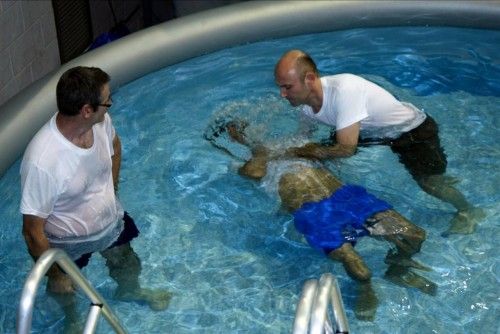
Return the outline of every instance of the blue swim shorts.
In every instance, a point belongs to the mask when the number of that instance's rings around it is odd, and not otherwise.
[[[295,226],[298,231],[303,233],[308,243],[314,248],[321,250],[327,253],[342,246],[346,241],[354,244],[358,238],[369,234],[364,225],[365,221],[376,213],[388,210],[393,207],[389,204],[368,193],[364,187],[353,185],[344,185],[333,193],[330,197],[324,199],[318,202],[309,202],[305,203],[293,213]]]

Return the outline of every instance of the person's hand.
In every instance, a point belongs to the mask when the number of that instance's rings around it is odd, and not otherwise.
[[[300,147],[293,148],[289,150],[290,153],[298,157],[307,158],[312,158],[321,159],[326,157],[327,156],[327,152],[324,147],[317,143],[309,143],[305,145],[304,146]]]
[[[227,124],[226,129],[231,139],[241,144],[246,144],[246,140],[245,138],[244,131],[248,124],[246,122],[239,120],[235,120],[237,121],[232,121]]]
[[[70,277],[64,273],[60,272],[60,273],[49,276],[47,287],[48,291],[53,293],[62,294],[69,294],[75,292],[75,287]]]

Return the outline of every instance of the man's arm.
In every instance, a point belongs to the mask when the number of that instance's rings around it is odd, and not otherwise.
[[[357,122],[347,127],[336,131],[336,144],[329,146],[321,145],[317,143],[309,143],[301,147],[292,148],[287,151],[287,153],[295,156],[307,158],[311,158],[324,159],[340,157],[347,157],[352,156],[355,152],[357,147],[360,128],[360,122]]]
[[[112,157],[112,173],[113,181],[115,192],[118,190],[119,174],[121,165],[121,142],[117,134],[116,133],[113,139],[113,147],[114,153]]]
[[[51,247],[44,231],[45,219],[32,215],[23,215],[23,235],[28,248],[28,251],[35,261],[47,250]],[[66,293],[73,292],[74,290],[71,279],[61,271],[59,267],[55,264],[47,271],[47,276],[49,276],[49,289],[51,292],[62,293]]]
[[[254,149],[252,153],[252,158],[248,161],[241,167],[239,169],[239,174],[247,177],[259,180],[266,175],[267,171],[267,163],[269,158],[267,150],[263,147],[259,147]]]
[[[49,243],[44,231],[45,221],[44,219],[33,215],[23,215],[23,235],[27,245],[30,254],[33,258],[36,261],[44,252],[50,248]]]

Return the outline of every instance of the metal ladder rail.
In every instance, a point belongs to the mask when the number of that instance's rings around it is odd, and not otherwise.
[[[329,303],[330,302],[333,312],[333,317],[335,321],[335,333],[349,333],[349,329],[344,307],[338,283],[335,277],[329,273],[325,273],[320,277],[319,282],[315,279],[308,280],[304,284],[301,296],[296,310],[296,314],[293,329],[293,334],[304,334],[308,333],[312,334],[323,333],[333,333],[333,327],[327,314]]]
[[[17,324],[17,334],[29,334],[31,329],[34,301],[39,284],[53,263],[57,263],[85,293],[91,301],[91,306],[83,333],[88,334],[94,333],[101,312],[116,333],[124,334],[127,333],[116,316],[107,304],[102,296],[96,291],[82,274],[79,269],[63,250],[57,249],[50,249],[42,254],[31,271],[25,283],[21,297],[18,311]]]

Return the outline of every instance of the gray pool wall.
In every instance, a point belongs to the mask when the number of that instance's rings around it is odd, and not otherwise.
[[[0,107],[0,176],[21,156],[32,135],[56,112],[55,88],[60,75],[69,68],[80,65],[100,67],[112,76],[112,87],[118,87],[161,68],[195,57],[232,46],[269,39],[305,34],[364,27],[399,26],[446,26],[491,29],[500,29],[500,1],[340,1],[250,1],[214,9],[166,22],[140,31],[85,54],[65,64],[25,89]]]

